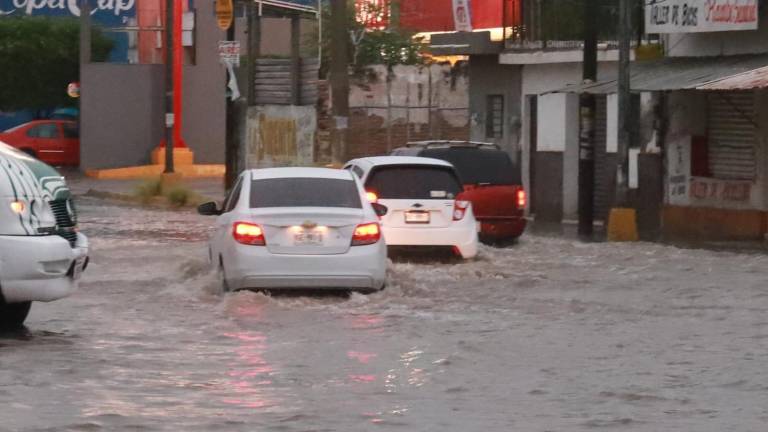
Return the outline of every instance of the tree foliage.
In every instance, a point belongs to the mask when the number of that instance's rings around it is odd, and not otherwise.
[[[66,93],[67,84],[79,80],[79,20],[70,18],[28,17],[14,18],[3,17],[0,21],[0,110],[40,109],[73,103]],[[92,57],[94,61],[102,61],[106,59],[113,45],[112,41],[105,36],[95,27],[92,32]]]
[[[356,12],[363,10],[363,14],[380,14],[386,11],[375,9],[381,7],[370,1],[357,2],[350,0],[347,9],[348,13],[347,26],[350,36],[350,40],[348,57],[351,65],[355,69],[360,70],[370,65],[382,64],[390,67],[399,64],[409,65],[422,63],[424,58],[422,54],[423,46],[420,41],[413,39],[413,34],[395,28],[383,29],[367,29]],[[322,18],[324,31],[322,35],[323,54],[321,74],[325,75],[331,55],[330,8],[328,2],[323,2]]]

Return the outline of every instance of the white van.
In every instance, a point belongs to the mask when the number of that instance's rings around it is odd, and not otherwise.
[[[48,302],[68,296],[77,288],[77,281],[88,263],[88,238],[77,231],[77,219],[70,192],[63,177],[53,168],[5,144],[0,141],[0,328],[16,328],[21,326],[28,315],[32,301]]]

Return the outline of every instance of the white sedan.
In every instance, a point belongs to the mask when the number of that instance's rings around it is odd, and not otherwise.
[[[386,247],[381,231],[378,215],[387,212],[383,205],[373,205],[367,201],[361,183],[347,171],[321,168],[270,168],[244,171],[240,176],[220,210],[213,202],[201,205],[197,210],[204,215],[218,215],[215,232],[210,242],[209,252],[212,264],[218,269],[225,290],[255,289],[260,290],[298,288],[325,288],[372,292],[382,289],[386,282]]]

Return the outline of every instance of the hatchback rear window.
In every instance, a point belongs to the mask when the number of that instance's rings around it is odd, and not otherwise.
[[[471,148],[451,148],[449,149],[425,149],[418,156],[435,158],[447,161],[454,165],[459,174],[461,181],[465,184],[521,185],[521,177],[519,168],[514,165],[506,152],[498,150],[482,150]]]
[[[329,207],[352,208],[362,208],[360,197],[356,184],[353,180],[316,178],[275,178],[273,179],[252,180],[250,196],[250,208],[282,207]]]
[[[376,168],[366,182],[366,189],[375,193],[382,199],[453,199],[462,191],[462,187],[453,169],[448,167],[421,165],[406,166],[387,166]]]

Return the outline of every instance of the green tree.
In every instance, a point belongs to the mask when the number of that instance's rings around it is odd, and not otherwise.
[[[79,80],[79,20],[70,18],[28,17],[13,18],[0,18],[0,110],[39,109],[73,103],[66,93],[67,83]],[[114,43],[95,27],[92,32],[92,57],[94,61],[105,61]]]

